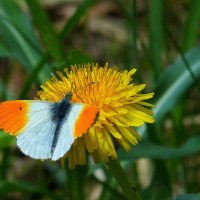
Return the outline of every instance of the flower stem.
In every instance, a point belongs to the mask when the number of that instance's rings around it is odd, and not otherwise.
[[[121,187],[125,195],[128,200],[142,200],[139,194],[133,185],[131,185],[130,181],[129,181],[127,176],[120,163],[117,159],[115,160],[110,160],[107,164],[111,172],[114,176]]]
[[[67,188],[70,197],[68,198],[75,200],[85,200],[85,194],[86,176],[86,167],[79,166],[75,169],[71,169],[67,168],[67,175],[69,179],[68,188],[68,190]]]

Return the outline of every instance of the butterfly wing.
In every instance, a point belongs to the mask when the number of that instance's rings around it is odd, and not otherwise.
[[[93,124],[97,115],[98,111],[97,107],[79,103],[75,103],[77,104],[72,104],[69,112],[66,116],[60,129],[58,140],[53,153],[52,160],[57,160],[61,157],[65,155],[66,153],[70,148],[75,139],[82,136]]]
[[[84,104],[70,104],[70,109],[65,115],[63,119],[59,120],[54,119],[56,112],[52,108],[60,107],[60,103],[53,103],[46,101],[8,101],[0,104],[0,129],[2,129],[6,132],[13,135],[17,135],[17,145],[21,150],[25,154],[33,158],[38,159],[48,159],[57,160],[66,154],[66,153],[70,148],[75,139],[82,136],[92,125],[98,112],[97,107]]]
[[[36,159],[46,159],[51,158],[51,147],[56,127],[56,123],[53,121],[52,116],[52,106],[55,104],[50,102],[44,101],[28,101],[29,107],[27,114],[28,121],[25,127],[22,131],[17,137],[17,145],[24,154]]]
[[[20,134],[25,127],[28,121],[28,117],[27,114],[29,110],[29,104],[26,102],[28,101],[8,101],[0,103],[0,129],[1,129],[5,130],[3,131],[12,135],[16,135]]]
[[[24,154],[36,159],[46,159],[51,158],[51,148],[54,135],[56,127],[57,124],[53,121],[52,116],[52,107],[53,103],[48,102],[44,101],[32,101],[29,106],[30,106],[28,114],[28,121],[26,126],[22,133],[17,136],[17,145]]]
[[[6,132],[13,135],[17,135],[17,145],[23,153],[33,158],[40,159],[44,159],[51,158],[51,145],[53,140],[56,124],[52,119],[52,114],[51,110],[53,103],[45,101],[8,101],[0,104],[0,129],[2,129]]]

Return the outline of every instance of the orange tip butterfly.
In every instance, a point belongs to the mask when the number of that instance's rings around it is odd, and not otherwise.
[[[79,103],[70,103],[71,97],[71,93],[68,93],[60,102],[56,103],[51,102],[47,101],[35,100],[24,100],[8,101],[0,103],[0,129],[9,134],[17,136],[17,145],[24,154],[36,159],[46,159],[57,160],[64,156],[68,151],[76,138],[81,137],[94,123],[99,109],[95,106]]]

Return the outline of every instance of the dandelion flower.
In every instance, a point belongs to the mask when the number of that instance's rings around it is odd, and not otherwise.
[[[72,92],[72,102],[77,103],[83,103],[97,106],[99,112],[94,124],[90,128],[87,132],[80,137],[76,139],[70,149],[63,158],[69,158],[69,164],[70,168],[74,168],[77,165],[84,165],[86,162],[86,151],[88,151],[92,156],[95,162],[103,161],[107,162],[111,159],[116,159],[117,155],[115,147],[118,142],[126,151],[129,151],[133,145],[137,144],[140,137],[133,127],[138,127],[142,125],[146,122],[150,123],[154,123],[153,112],[146,107],[152,107],[152,104],[146,103],[144,101],[153,97],[153,93],[143,94],[139,93],[145,88],[145,84],[141,84],[137,85],[132,82],[132,77],[136,70],[135,68],[129,71],[125,70],[121,71],[116,67],[110,68],[107,63],[105,66],[101,67],[97,64],[88,65],[72,66],[70,72],[66,68],[63,73],[57,71],[57,76],[54,76],[41,86],[42,90],[38,92],[37,97],[42,100],[46,100],[54,102],[58,102],[65,97],[68,92]]]

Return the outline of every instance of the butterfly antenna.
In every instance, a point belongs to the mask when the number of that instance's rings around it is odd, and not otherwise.
[[[79,94],[78,94],[80,90],[85,89],[85,88],[90,86],[91,85],[95,83],[95,81],[92,82],[85,86],[80,87],[77,91],[76,88],[76,86],[74,82],[72,82],[71,87],[72,94],[73,93],[75,93],[77,97],[81,99],[82,101],[82,99]]]

